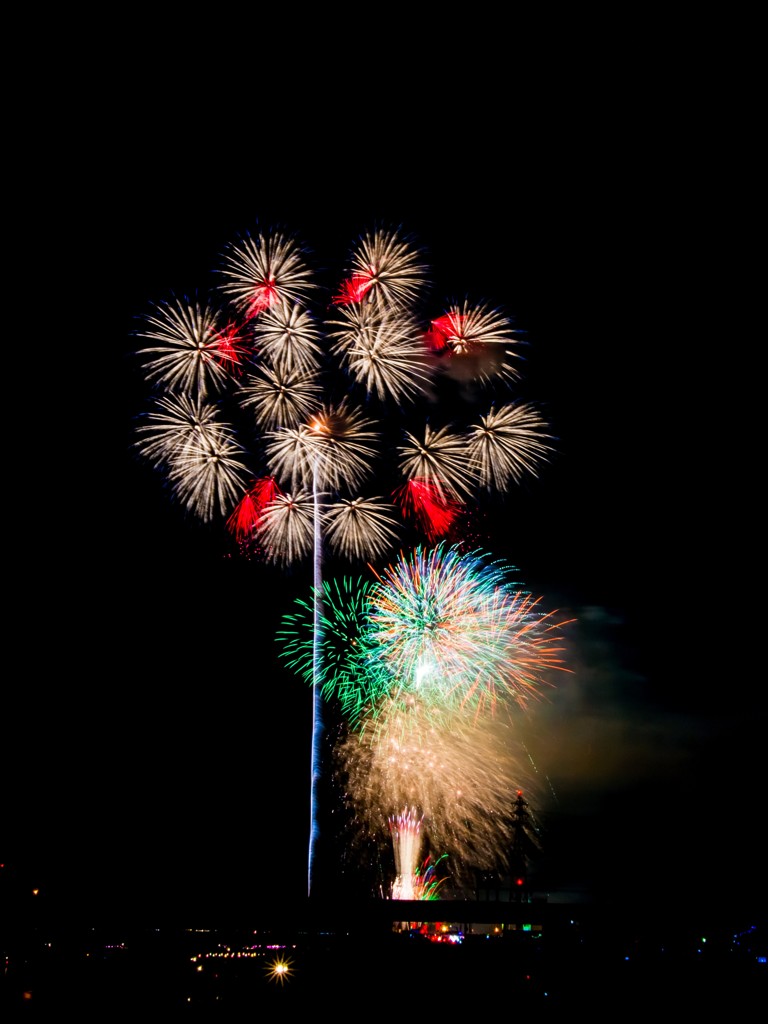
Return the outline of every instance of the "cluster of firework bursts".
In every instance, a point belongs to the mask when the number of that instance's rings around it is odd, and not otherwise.
[[[468,884],[473,871],[505,870],[513,839],[512,808],[519,788],[535,789],[537,780],[516,719],[542,696],[555,670],[565,671],[559,637],[563,624],[538,611],[538,603],[507,580],[510,568],[443,542],[430,549],[418,548],[398,560],[373,581],[343,579],[343,583],[325,587],[322,622],[313,630],[309,602],[297,601],[297,611],[284,616],[279,636],[287,663],[310,682],[312,678],[313,642],[320,636],[323,693],[338,700],[351,726],[335,747],[336,768],[342,789],[366,835],[381,834],[386,821],[395,846],[397,882],[392,894],[417,891],[407,880],[414,874],[426,833],[432,849],[446,856],[455,884]]]
[[[483,300],[449,299],[436,310],[429,308],[430,274],[423,250],[398,230],[377,228],[356,240],[337,279],[325,283],[309,252],[293,235],[277,229],[244,236],[223,249],[210,297],[161,301],[143,320],[139,356],[151,403],[137,427],[136,452],[157,470],[184,511],[206,524],[220,519],[246,554],[283,566],[313,560],[313,592],[285,617],[280,635],[284,658],[314,688],[310,873],[317,830],[315,802],[324,698],[338,700],[349,727],[335,754],[347,777],[346,792],[367,828],[389,825],[399,859],[400,888],[434,895],[435,867],[416,884],[419,859],[412,843],[405,863],[403,815],[423,823],[431,844],[456,865],[490,866],[503,863],[513,799],[521,780],[521,760],[515,753],[513,715],[538,697],[551,669],[562,669],[554,624],[530,595],[509,581],[509,568],[468,547],[467,511],[533,474],[552,450],[546,424],[533,404],[512,399],[520,344],[509,317]],[[372,578],[324,580],[321,567],[326,558],[368,563]],[[399,547],[400,555],[377,574],[372,563],[386,562]],[[364,491],[375,480],[379,493]]]
[[[516,380],[519,342],[508,317],[482,303],[448,302],[439,316],[430,320],[423,310],[429,272],[420,250],[395,231],[376,230],[360,239],[350,254],[346,272],[337,288],[325,291],[314,281],[307,251],[291,236],[278,230],[245,237],[224,250],[213,299],[173,298],[154,307],[137,333],[145,342],[138,353],[145,378],[153,390],[151,405],[138,428],[137,450],[163,474],[175,499],[192,515],[206,522],[222,517],[243,545],[258,545],[266,559],[287,564],[313,553],[315,497],[321,493],[323,540],[333,553],[351,560],[379,557],[398,543],[402,521],[415,521],[431,540],[445,533],[473,494],[504,490],[551,452],[545,422],[531,403],[489,402],[480,416],[474,401],[451,411],[460,421],[438,423],[406,417],[420,397],[439,415],[439,387],[457,375],[483,388]],[[364,496],[358,489],[367,479],[381,479],[384,456],[394,454],[390,491]],[[382,443],[394,431],[396,444]]]

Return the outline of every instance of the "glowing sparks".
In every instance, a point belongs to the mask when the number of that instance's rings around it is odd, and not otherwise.
[[[331,548],[349,560],[361,560],[379,557],[392,548],[398,537],[398,521],[394,515],[394,506],[379,497],[365,499],[359,497],[354,499],[343,499],[326,507],[323,511],[323,523],[326,540]]]
[[[380,835],[391,829],[390,818],[401,814],[405,806],[420,823],[419,834],[424,844],[445,854],[452,878],[459,883],[471,877],[472,869],[493,870],[506,867],[513,835],[512,814],[515,796],[522,783],[532,785],[530,766],[510,715],[482,716],[473,719],[460,715],[435,720],[429,707],[416,704],[406,709],[391,701],[383,701],[379,716],[346,737],[335,749],[336,764],[344,776],[346,791],[357,820],[371,833]],[[410,873],[403,870],[402,851],[399,875]]]
[[[508,568],[478,553],[462,553],[459,547],[440,545],[430,550],[418,549],[386,569],[368,597],[369,612],[364,642],[377,671],[389,680],[388,692],[440,706],[493,707],[500,696],[524,707],[547,683],[547,672],[561,666],[560,648],[553,640],[554,625],[537,609],[537,601],[511,585]]]
[[[401,507],[405,516],[415,520],[430,542],[434,541],[447,534],[464,507],[460,503],[447,496],[442,487],[428,479],[413,479],[396,489],[394,497]]]
[[[219,515],[229,516],[241,497],[244,480],[248,474],[247,453],[237,440],[234,428],[220,420],[218,408],[210,402],[184,395],[169,394],[155,399],[153,410],[146,415],[144,423],[136,429],[141,438],[135,445],[143,457],[165,472],[176,497],[186,510],[206,523]]]
[[[461,304],[453,303],[443,315],[432,321],[425,339],[430,348],[445,360],[442,367],[449,375],[465,381],[472,380],[488,383],[498,381],[508,386],[519,379],[520,374],[515,363],[519,341],[512,327],[512,320],[504,313],[483,303],[473,304],[466,300]]]
[[[466,553],[459,546],[439,544],[433,549],[418,548],[386,568],[375,581],[345,592],[353,613],[339,607],[338,600],[330,602],[326,627],[330,636],[338,636],[342,622],[348,658],[328,657],[323,685],[326,693],[346,691],[344,701],[358,713],[367,700],[369,716],[380,716],[384,697],[394,706],[406,709],[420,706],[436,723],[461,712],[472,716],[494,712],[499,706],[527,708],[551,683],[555,671],[566,671],[562,657],[561,630],[565,624],[538,610],[539,600],[512,584],[509,567],[478,552]],[[301,644],[298,618],[289,618],[290,629],[279,634],[304,676],[309,671],[309,645],[313,634],[311,620],[305,619],[305,660],[295,657]],[[356,677],[357,698],[350,699],[352,677]]]
[[[400,312],[383,311],[379,308],[352,306],[339,310],[340,319],[330,323],[329,337],[336,339],[330,352],[339,358],[340,365],[346,368],[353,379],[365,387],[367,393],[376,395],[380,400],[411,401],[429,387],[430,371],[420,330],[415,319]]]
[[[396,870],[396,877],[392,892],[392,899],[412,900],[416,898],[417,872],[421,852],[422,842],[421,829],[422,819],[413,807],[389,818],[389,830],[392,838]]]
[[[411,239],[394,230],[378,229],[361,236],[351,254],[350,271],[335,299],[337,305],[353,302],[374,302],[394,308],[403,308],[416,301],[425,285],[427,270],[420,251]]]
[[[507,353],[515,340],[509,317],[486,304],[453,303],[426,327],[420,307],[429,278],[421,249],[401,230],[378,228],[359,237],[347,260],[348,275],[335,304],[320,300],[306,251],[291,234],[275,230],[260,231],[232,243],[223,253],[218,292],[230,304],[219,312],[208,302],[183,299],[157,305],[138,334],[148,342],[139,352],[145,377],[155,391],[154,407],[138,428],[137,451],[168,476],[172,495],[191,513],[207,521],[221,514],[240,541],[254,517],[243,498],[242,477],[249,471],[273,476],[284,493],[310,491],[321,503],[331,551],[348,558],[380,557],[409,526],[433,541],[446,536],[481,490],[502,490],[536,468],[551,450],[545,424],[531,406],[506,404],[470,426],[432,426],[415,415],[374,418],[368,413],[373,401],[393,404],[399,413],[418,399],[438,403],[447,360],[468,361],[478,353]],[[388,482],[388,499],[356,493],[386,455],[401,476]],[[308,555],[309,549],[294,532],[290,544],[278,545],[276,526],[268,550]],[[464,425],[472,418],[457,408],[457,422]],[[483,376],[491,377],[491,362],[485,362]],[[499,364],[498,378],[508,374]]]
[[[295,428],[269,432],[266,436],[267,463],[272,474],[279,478],[289,478],[291,487],[316,485],[319,491],[337,491],[341,487],[355,487],[372,472],[372,463],[378,455],[376,444],[379,438],[372,421],[366,418],[360,410],[343,401],[339,405],[326,405],[307,423]]]
[[[452,304],[444,315],[432,321],[431,326],[433,347],[447,349],[454,355],[459,356],[470,355],[489,345],[513,345],[516,341],[509,317],[498,310],[489,307],[483,304],[473,305],[466,301],[461,305]]]
[[[445,503],[456,500],[458,496],[471,494],[475,480],[471,464],[468,459],[465,439],[458,433],[445,426],[435,430],[428,423],[424,425],[423,440],[408,431],[405,435],[405,443],[397,448],[401,458],[399,464],[402,475],[407,479],[428,480],[433,490]]]
[[[340,580],[324,581],[322,585],[320,635],[321,653],[319,675],[315,676],[314,651],[315,627],[314,600],[296,599],[294,611],[284,615],[278,637],[281,644],[280,655],[289,667],[310,685],[316,681],[327,698],[335,697],[350,721],[355,722],[363,710],[376,696],[369,688],[376,683],[375,677],[368,675],[361,657],[360,639],[363,632],[368,595],[372,582],[346,577]]]
[[[255,374],[249,374],[238,395],[241,407],[253,410],[256,426],[262,429],[294,428],[311,416],[318,407],[322,391],[314,375],[298,370],[278,371],[264,365]]]
[[[232,435],[222,427],[218,432],[206,434],[189,442],[175,451],[168,462],[168,477],[179,501],[186,509],[205,522],[209,522],[218,516],[229,516],[242,495],[244,483],[249,471],[244,459],[245,451]]]
[[[305,261],[302,249],[294,238],[278,231],[246,236],[237,243],[231,244],[224,253],[221,273],[225,279],[220,290],[230,297],[241,314],[250,319],[265,311],[283,303],[290,304],[302,301],[313,286],[310,270]]]
[[[229,382],[232,363],[239,363],[244,346],[230,327],[220,324],[219,313],[210,306],[186,300],[177,300],[155,306],[155,312],[145,318],[147,327],[137,335],[155,343],[140,348],[147,380],[170,391],[183,392],[193,398],[200,398],[219,391]]]
[[[280,494],[262,506],[256,525],[256,536],[269,561],[281,564],[288,564],[308,557],[314,547],[314,522],[315,502],[312,492],[302,492]]]
[[[299,372],[304,374],[315,372],[321,364],[323,353],[321,342],[322,334],[319,326],[309,311],[296,304],[279,303],[268,309],[253,322],[256,353],[259,359],[264,360],[282,374]]]
[[[420,248],[400,230],[378,228],[360,236],[350,251],[337,292],[320,295],[304,249],[291,235],[275,229],[244,236],[225,249],[219,269],[222,309],[184,298],[155,306],[139,334],[148,343],[138,351],[153,405],[139,423],[135,450],[164,475],[174,499],[205,524],[220,516],[241,547],[281,566],[313,559],[313,597],[285,620],[282,636],[287,663],[314,687],[309,888],[317,833],[316,792],[320,773],[321,697],[337,699],[354,733],[342,752],[352,776],[349,790],[361,816],[380,829],[403,812],[412,818],[396,824],[399,892],[432,899],[439,883],[431,854],[419,865],[416,850],[418,836],[460,864],[495,864],[509,835],[504,809],[520,775],[515,759],[496,746],[490,715],[527,707],[561,666],[557,623],[538,610],[538,601],[510,583],[507,567],[467,548],[467,510],[483,491],[504,491],[547,459],[552,438],[533,405],[506,403],[476,420],[477,399],[488,383],[514,381],[517,339],[508,316],[487,304],[453,303],[431,322],[423,308],[429,271]],[[326,586],[321,575],[326,555],[350,561],[382,559],[400,544],[408,526],[437,547],[404,553],[372,582]],[[415,400],[437,409],[446,389],[452,424],[433,428]],[[462,524],[464,547],[439,544]],[[375,497],[358,492],[372,478],[377,482]],[[486,757],[493,768],[483,775],[475,762]],[[275,961],[275,979],[288,972]],[[387,416],[370,412],[388,403]]]
[[[488,415],[481,417],[480,424],[471,426],[468,431],[468,450],[481,485],[502,491],[506,489],[511,481],[518,482],[526,472],[536,475],[539,463],[546,460],[553,447],[546,442],[552,438],[546,431],[546,425],[537,410],[530,404],[513,405],[507,404],[498,409],[492,408]]]
[[[135,445],[140,454],[158,468],[171,465],[176,454],[197,439],[210,437],[213,444],[222,427],[218,407],[209,401],[197,397],[169,394],[157,397],[153,403],[153,409],[143,417],[143,422],[136,431],[140,438]]]
[[[257,480],[242,498],[231,515],[227,524],[229,529],[235,536],[240,543],[247,546],[252,542],[260,524],[264,509],[268,503],[273,501],[282,494],[273,478],[268,477]]]

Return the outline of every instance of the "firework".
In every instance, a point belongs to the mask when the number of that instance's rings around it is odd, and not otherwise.
[[[343,499],[326,507],[323,512],[323,524],[324,534],[331,549],[350,560],[379,557],[392,547],[398,536],[398,521],[394,515],[395,507],[380,497],[366,499],[360,497],[353,499]]]
[[[515,795],[522,784],[533,786],[530,764],[509,713],[469,718],[459,715],[435,720],[429,706],[416,704],[404,709],[397,701],[384,701],[376,718],[370,720],[360,729],[351,732],[336,746],[335,759],[358,829],[382,837],[388,830],[390,820],[406,806],[420,823],[420,834],[425,844],[446,856],[457,883],[470,877],[472,869],[493,870],[506,868],[513,833],[512,818]]]
[[[369,594],[366,627],[361,641],[376,672],[385,680],[380,688],[407,701],[413,698],[441,709],[493,707],[499,697],[524,707],[548,682],[548,672],[563,665],[555,635],[559,625],[538,610],[538,601],[514,586],[509,578],[511,568],[478,552],[463,553],[459,546],[440,544],[431,549],[418,548],[387,568]]]
[[[137,434],[141,436],[135,446],[142,456],[158,468],[166,467],[173,463],[173,456],[197,438],[209,439],[213,445],[222,428],[218,406],[199,397],[190,397],[183,393],[179,395],[170,394],[157,397],[153,403],[153,409],[145,415],[143,424],[137,427]]]
[[[240,313],[250,319],[271,308],[283,304],[301,303],[314,287],[310,268],[306,265],[304,251],[294,238],[281,231],[268,231],[246,236],[239,241],[228,246],[223,256],[220,272],[226,281],[219,287],[223,294],[229,296]]]
[[[413,240],[393,230],[378,229],[361,236],[351,254],[349,273],[335,299],[336,304],[371,302],[392,308],[402,308],[413,304],[419,297],[426,284],[428,269],[418,248],[414,245]]]
[[[399,814],[390,816],[388,822],[395,857],[396,877],[392,892],[392,899],[412,900],[416,898],[415,885],[422,844],[421,828],[422,820],[414,807]]]
[[[511,481],[518,482],[526,471],[535,476],[539,464],[554,449],[546,443],[552,437],[546,432],[546,425],[538,412],[529,404],[516,405],[508,404],[498,409],[491,409],[488,415],[481,417],[480,425],[471,425],[468,430],[468,450],[480,483],[489,489],[505,490]]]
[[[462,305],[454,303],[450,305],[446,313],[431,322],[432,340],[433,347],[448,349],[455,356],[471,355],[489,345],[502,346],[515,344],[516,338],[512,329],[510,318],[499,310],[493,309],[484,304],[473,305],[466,299]]]
[[[220,314],[209,305],[187,300],[174,300],[155,307],[156,312],[146,317],[147,328],[138,335],[155,343],[139,349],[144,362],[144,371],[148,381],[168,391],[184,392],[193,399],[221,391],[231,379],[231,370],[241,362],[247,347],[235,328],[221,323]]]
[[[382,311],[379,307],[350,306],[340,309],[340,320],[330,322],[329,338],[336,338],[330,353],[338,358],[341,366],[345,367],[354,380],[364,386],[367,394],[374,394],[381,400],[390,399],[400,403],[411,400],[428,390],[431,375],[421,331],[415,319],[400,312]]]
[[[315,539],[315,518],[316,502],[314,496],[309,492],[298,492],[277,495],[260,507],[256,523],[255,533],[269,561],[282,564],[289,564],[307,557],[312,552]]]
[[[295,428],[269,432],[266,436],[267,463],[274,476],[288,478],[292,485],[312,486],[320,492],[337,490],[341,487],[355,487],[372,472],[371,464],[378,455],[376,446],[379,436],[373,428],[373,423],[358,410],[344,401],[336,406],[324,406],[310,422]]]
[[[215,291],[222,310],[209,301],[176,300],[154,307],[140,335],[149,343],[140,350],[145,378],[155,393],[154,406],[139,426],[138,453],[166,475],[174,499],[205,523],[221,516],[242,549],[283,566],[313,559],[311,658],[301,664],[313,682],[312,771],[309,883],[317,831],[315,812],[324,690],[333,689],[355,722],[377,716],[388,698],[399,708],[415,702],[448,715],[455,706],[479,713],[500,698],[522,704],[541,687],[541,671],[556,664],[556,648],[542,639],[544,617],[488,568],[451,561],[451,566],[402,564],[366,592],[365,620],[350,663],[334,662],[325,643],[322,569],[325,550],[345,560],[380,559],[401,540],[403,526],[417,527],[432,543],[454,529],[479,489],[504,489],[549,452],[544,425],[530,407],[504,405],[467,431],[473,413],[457,408],[454,423],[434,429],[419,415],[416,399],[435,404],[451,367],[465,364],[484,384],[494,375],[506,384],[515,376],[508,363],[516,340],[508,317],[487,305],[454,304],[430,323],[419,308],[428,287],[428,270],[421,249],[399,229],[376,228],[354,243],[339,288],[320,296],[304,249],[293,236],[275,229],[244,236],[224,250]],[[370,406],[388,402],[397,414],[373,419]],[[376,474],[377,496],[357,493]],[[432,589],[427,599],[418,588],[424,572]]]
[[[265,366],[249,375],[237,394],[241,407],[253,409],[256,426],[262,429],[279,429],[287,427],[296,427],[311,416],[317,408],[322,391],[314,375],[299,370],[277,371]]]
[[[242,493],[249,466],[242,460],[246,452],[235,439],[223,430],[214,435],[191,441],[175,452],[169,461],[168,477],[180,503],[190,512],[206,523],[219,516],[226,514]]]
[[[446,878],[439,877],[438,870],[443,861],[447,861],[447,855],[443,854],[435,859],[429,854],[416,870],[414,877],[414,897],[419,900],[436,900],[440,898],[440,890]]]
[[[356,504],[323,521],[348,558],[378,556],[393,539],[394,520],[387,522],[384,534],[370,533],[370,544],[335,525],[345,517],[360,533],[361,509],[382,499],[354,493],[383,454],[395,455],[402,483],[389,494],[401,511],[401,526],[410,522],[432,541],[446,534],[478,488],[504,489],[549,452],[543,421],[528,407],[503,406],[466,431],[454,426],[391,429],[399,420],[376,422],[354,405],[351,392],[339,403],[325,390],[334,373],[358,386],[366,396],[402,407],[420,397],[436,402],[443,353],[462,360],[477,352],[506,351],[515,339],[507,316],[485,304],[453,303],[425,329],[416,305],[426,287],[428,269],[417,246],[398,230],[378,229],[361,237],[351,252],[348,275],[335,304],[308,308],[317,291],[304,250],[294,238],[280,231],[257,232],[227,247],[217,292],[231,303],[232,312],[216,311],[210,302],[175,301],[155,307],[141,336],[153,343],[141,349],[147,381],[168,401],[199,403],[208,395],[231,400],[250,415],[258,435],[253,455],[287,492],[313,491],[324,505],[335,496]],[[206,520],[220,510],[243,546],[245,517],[232,515],[245,493],[235,494],[236,475],[215,466],[218,457],[232,470],[237,454],[231,429],[176,460],[188,423],[202,430],[210,410],[156,410],[145,420],[140,452],[174,478],[173,495]],[[312,553],[305,543],[289,546],[302,559]],[[180,417],[179,431],[158,417]],[[217,489],[201,500],[205,480]],[[262,540],[254,524],[253,541]],[[332,374],[320,376],[321,365]]]
[[[282,373],[299,371],[305,374],[319,369],[323,356],[323,349],[320,343],[322,336],[320,328],[309,311],[296,304],[291,305],[282,302],[264,310],[252,323],[257,356]]]
[[[520,356],[516,350],[519,340],[509,317],[503,312],[484,303],[474,304],[467,299],[461,304],[451,303],[443,315],[431,321],[426,340],[432,350],[448,362],[441,364],[444,370],[455,377],[486,382],[501,381],[507,386],[520,379],[520,374],[515,361]]]
[[[468,458],[466,440],[461,434],[453,432],[449,427],[442,427],[435,431],[428,423],[424,425],[423,441],[410,432],[405,433],[405,444],[398,447],[400,471],[405,478],[428,482],[444,502],[456,501],[458,497],[470,495],[476,482],[471,462]]]
[[[242,545],[247,546],[258,530],[261,523],[264,510],[269,503],[275,500],[283,494],[272,477],[264,477],[254,482],[235,508],[228,520],[228,527]]]
[[[316,602],[314,593],[307,599],[297,598],[292,612],[284,614],[277,637],[281,645],[280,654],[288,666],[309,684],[318,683],[325,697],[338,699],[343,712],[351,722],[355,722],[363,710],[377,697],[368,687],[376,679],[367,675],[365,665],[361,660],[360,638],[364,627],[367,596],[373,582],[345,577],[339,580],[323,581],[320,604],[321,612],[319,627],[321,653],[319,674],[316,674],[314,661],[315,619]]]

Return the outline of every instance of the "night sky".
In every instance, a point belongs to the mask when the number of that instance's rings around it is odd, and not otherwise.
[[[525,343],[519,390],[543,408],[557,439],[552,460],[506,496],[495,513],[489,549],[515,565],[524,584],[574,623],[565,633],[569,667],[528,723],[530,744],[548,796],[537,806],[552,889],[631,901],[764,903],[761,774],[758,769],[762,690],[752,673],[724,670],[724,649],[745,643],[736,587],[722,570],[723,539],[699,517],[708,495],[688,460],[701,428],[685,373],[698,339],[674,333],[660,266],[678,240],[671,202],[679,187],[674,167],[660,168],[637,131],[650,131],[638,110],[620,128],[606,110],[573,102],[534,131],[522,123],[499,134],[419,135],[417,108],[408,123],[353,135],[305,116],[279,141],[202,132],[194,148],[168,129],[168,110],[127,104],[59,195],[71,221],[58,256],[65,285],[55,281],[30,320],[46,332],[44,363],[55,404],[29,394],[47,423],[33,514],[8,543],[24,547],[26,566],[15,589],[5,706],[3,862],[53,896],[193,905],[199,901],[257,901],[264,893],[300,899],[306,892],[311,694],[279,661],[274,631],[295,597],[307,594],[309,570],[284,572],[238,557],[224,528],[204,529],[185,518],[153,471],[131,452],[136,417],[147,407],[132,336],[153,302],[206,290],[223,247],[247,231],[282,226],[301,237],[327,266],[341,265],[357,236],[377,223],[400,225],[428,250],[435,305],[452,296],[482,298],[508,312]]]

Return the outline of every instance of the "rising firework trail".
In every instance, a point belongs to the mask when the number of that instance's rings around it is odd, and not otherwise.
[[[438,311],[427,306],[430,272],[421,247],[399,228],[378,226],[357,238],[334,280],[324,281],[309,252],[290,231],[270,229],[244,235],[224,248],[209,295],[171,298],[154,304],[136,334],[143,342],[137,353],[151,397],[137,428],[136,452],[159,473],[186,514],[205,523],[224,522],[243,553],[283,567],[311,561],[313,583],[311,821],[308,861],[308,892],[312,887],[318,831],[317,786],[321,765],[323,662],[323,564],[327,559],[366,563],[384,558],[418,531],[432,542],[456,529],[464,510],[489,492],[502,493],[525,472],[534,475],[553,449],[546,424],[530,403],[516,403],[507,392],[518,378],[519,342],[508,316],[483,301],[449,302]],[[472,402],[458,402],[452,384],[456,369],[478,386]],[[440,422],[445,387],[451,394],[450,415]],[[496,387],[505,391],[502,405],[497,404]],[[364,493],[374,481],[379,493]]]

